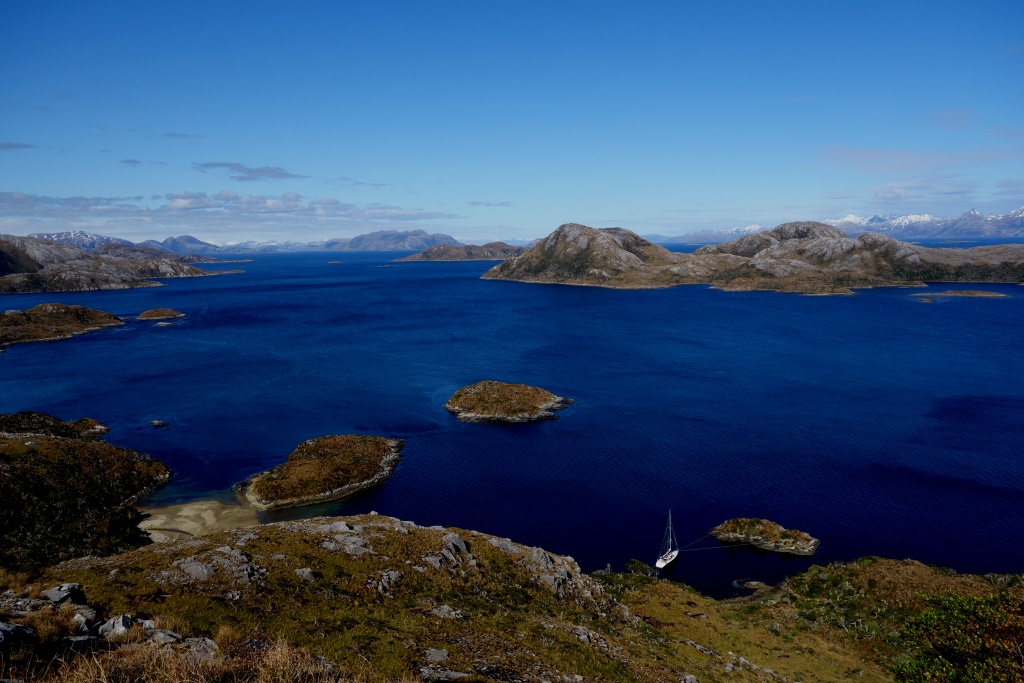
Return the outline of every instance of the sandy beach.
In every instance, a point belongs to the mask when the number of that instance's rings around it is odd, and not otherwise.
[[[139,524],[139,528],[147,531],[154,542],[162,542],[181,538],[198,536],[218,531],[258,524],[255,510],[247,505],[231,505],[216,501],[197,501],[167,507],[143,509],[152,516]]]

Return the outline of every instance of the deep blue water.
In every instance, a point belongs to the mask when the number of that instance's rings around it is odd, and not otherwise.
[[[586,572],[636,557],[653,564],[670,507],[683,545],[697,540],[729,516],[761,516],[819,536],[823,545],[815,558],[784,556],[743,548],[723,549],[711,538],[694,545],[718,549],[683,553],[668,575],[714,595],[730,594],[733,579],[775,580],[816,563],[865,555],[914,558],[964,571],[1024,572],[1024,447],[1024,287],[984,285],[1013,296],[1004,300],[942,299],[923,305],[906,288],[867,290],[848,297],[809,297],[771,293],[726,293],[699,286],[640,291],[481,281],[487,263],[388,264],[394,253],[350,253],[334,266],[326,254],[260,255],[241,275],[166,281],[165,287],[116,292],[0,296],[0,310],[53,301],[96,307],[126,317],[160,305],[182,310],[188,317],[166,329],[142,321],[56,343],[17,345],[0,354],[0,411],[39,410],[67,419],[91,416],[111,426],[110,441],[154,454],[176,470],[175,479],[148,502],[162,504],[214,497],[231,501],[230,484],[283,460],[299,441],[324,434],[358,432],[400,437],[408,442],[394,477],[384,485],[343,502],[264,515],[263,519],[376,511],[419,522],[472,528],[574,556]],[[577,400],[556,420],[524,425],[463,424],[440,407],[458,387],[482,379],[532,383]],[[167,431],[151,427],[153,418],[171,423]],[[976,285],[936,285],[938,291]]]

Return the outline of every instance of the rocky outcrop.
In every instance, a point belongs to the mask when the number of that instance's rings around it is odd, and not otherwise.
[[[185,317],[185,314],[170,308],[154,308],[142,312],[139,316],[139,320],[164,320]]]
[[[251,476],[235,486],[236,492],[259,510],[298,506],[340,499],[358,491],[378,484],[390,477],[400,457],[400,451],[404,444],[403,440],[363,435],[343,435],[339,436],[324,436],[300,443],[283,464]]]
[[[0,414],[0,520],[0,568],[32,568],[82,554],[107,554],[124,551],[148,543],[148,538],[136,526],[144,516],[130,504],[170,479],[170,470],[162,463],[142,453],[108,444],[99,438],[108,428],[88,418],[66,423],[42,413],[22,412],[14,414]]]
[[[179,261],[175,258],[127,258],[90,253],[73,246],[34,238],[0,235],[0,293],[121,289],[158,285],[151,279],[158,278],[196,277],[218,274]]]
[[[821,544],[819,540],[802,531],[787,529],[771,521],[757,518],[736,518],[725,521],[711,530],[710,534],[723,542],[749,544],[765,550],[802,555],[813,555]]]
[[[482,381],[461,388],[445,403],[444,408],[455,415],[459,420],[467,422],[513,422],[518,423],[557,418],[552,411],[563,409],[572,403],[572,399],[557,396],[544,389],[524,384],[512,384],[495,381]]]
[[[691,284],[708,284],[730,291],[770,290],[818,294],[850,294],[853,288],[881,286],[920,286],[926,281],[1024,281],[1024,245],[1005,245],[967,249],[937,249],[921,247],[871,232],[853,239],[834,226],[812,222],[793,222],[762,233],[750,234],[732,242],[705,246],[691,254],[673,253],[619,227],[599,230],[576,224],[565,224],[521,256],[507,260],[485,273],[483,278],[534,282],[591,285],[625,288],[647,288]]]
[[[54,303],[52,304],[40,304],[25,311],[9,310],[0,315],[0,347],[32,341],[48,341],[65,339],[107,327],[123,325],[123,321],[118,317],[106,312],[81,306]]]
[[[465,245],[459,246],[446,244],[432,246],[416,254],[396,259],[396,261],[485,261],[504,260],[521,255],[526,252],[526,248],[509,245],[503,242],[493,242],[481,246],[477,245]]]

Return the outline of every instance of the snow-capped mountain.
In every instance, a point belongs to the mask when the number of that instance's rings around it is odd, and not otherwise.
[[[704,230],[680,235],[670,236],[659,234],[653,234],[641,235],[647,240],[660,244],[678,243],[683,244],[699,244],[729,241],[739,238],[747,234],[756,233],[769,229],[775,226],[766,226],[759,224],[753,224],[746,226],[732,228],[718,231]]]
[[[867,218],[851,215],[842,218],[822,221],[853,235],[869,232],[877,232],[905,239],[912,238],[991,238],[1024,236],[1024,207],[1004,214],[993,214],[986,216],[972,209],[954,218],[944,218],[927,214],[893,215],[875,215]]]
[[[130,241],[118,238],[95,234],[76,230],[51,233],[33,233],[28,237],[43,239],[75,246],[85,250],[90,251],[104,244],[111,243],[125,245],[133,245]]]
[[[973,238],[997,238],[1024,237],[1024,207],[1006,213],[985,215],[973,209],[953,218],[943,218],[931,214],[875,215],[864,217],[851,214],[837,219],[826,219],[821,222],[837,227],[851,236],[856,236],[869,232],[881,233],[900,239]],[[653,235],[643,235],[647,239],[659,243],[710,243],[730,241],[749,233],[762,231],[773,227],[756,224],[717,231],[705,230],[677,236]]]

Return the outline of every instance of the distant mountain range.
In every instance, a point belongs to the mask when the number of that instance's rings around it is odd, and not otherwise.
[[[928,214],[890,215],[876,215],[865,217],[850,215],[837,219],[829,219],[821,222],[841,229],[851,236],[872,232],[884,234],[898,239],[991,238],[1024,237],[1024,207],[1007,213],[984,215],[973,209],[955,218],[943,218]],[[661,235],[643,235],[646,239],[658,243],[676,243],[699,244],[724,242],[736,239],[744,235],[768,230],[772,227],[757,224],[720,231],[702,231],[673,236]]]
[[[337,238],[314,242],[249,240],[225,245],[216,245],[188,235],[167,238],[162,241],[151,240],[135,243],[122,239],[75,230],[50,233],[35,233],[28,236],[76,246],[89,252],[107,244],[142,247],[182,255],[197,254],[201,255],[312,251],[420,251],[436,245],[466,246],[453,237],[442,233],[430,234],[423,230],[402,231],[386,230],[345,238]],[[900,239],[938,239],[1017,238],[1024,237],[1024,207],[1004,214],[984,215],[973,209],[951,219],[925,214],[856,216],[850,215],[837,219],[828,219],[820,222],[839,228],[853,237],[872,231]],[[773,226],[754,224],[719,231],[705,230],[678,235],[644,234],[644,238],[655,243],[709,244],[735,240],[745,235],[770,230]],[[532,247],[538,240],[506,239],[508,245]]]
[[[179,255],[200,254],[228,254],[288,251],[384,251],[421,250],[440,244],[463,246],[455,238],[441,233],[429,234],[423,230],[401,231],[388,230],[361,235],[351,238],[339,238],[316,242],[274,241],[247,241],[221,246],[206,242],[189,235],[169,237],[162,241],[151,240],[135,243],[121,239],[79,231],[70,231],[50,233],[33,233],[30,237],[76,246],[89,252],[108,244],[146,248]]]

